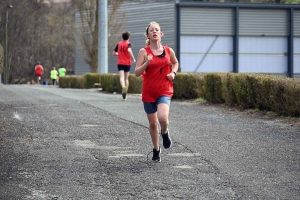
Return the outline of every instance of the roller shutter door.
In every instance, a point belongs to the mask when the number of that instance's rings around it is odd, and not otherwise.
[[[294,10],[294,36],[298,36],[299,38],[300,34],[300,10]]]
[[[239,24],[239,28],[240,26],[239,32],[241,36],[286,36],[289,34],[288,31],[288,10],[281,10],[259,9],[253,10],[255,9],[240,9]]]
[[[233,22],[233,9],[231,8],[189,8],[191,7],[186,8],[181,8],[180,17],[180,22],[181,26],[180,30],[182,35],[233,35],[234,31]]]

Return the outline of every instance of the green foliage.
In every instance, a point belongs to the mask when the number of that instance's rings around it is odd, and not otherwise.
[[[203,98],[200,97],[196,99],[195,102],[204,103],[206,103],[206,100]]]
[[[174,85],[174,93],[173,98],[186,99],[196,99],[196,102],[201,102],[222,103],[240,106],[246,109],[249,108],[253,108],[257,111],[259,110],[278,113],[276,114],[293,117],[300,117],[300,80],[296,79],[268,75],[256,74],[217,73],[201,74],[186,74],[178,73],[173,83]],[[86,74],[82,76],[67,76],[59,78],[59,86],[62,88],[89,88],[100,82],[103,91],[121,93],[121,88],[118,74]],[[141,93],[142,87],[142,77],[137,77],[134,75],[130,75],[129,78],[130,85],[128,91],[130,93]]]
[[[273,103],[276,105],[271,110],[281,115],[288,116],[300,116],[300,81],[298,80],[287,78],[279,78],[274,81],[274,98]]]
[[[273,96],[274,86],[273,88],[273,83],[272,79],[266,76],[262,77],[259,77],[257,89],[257,107],[261,110],[267,110],[267,111],[271,109],[272,102]]]
[[[205,90],[206,88],[205,96],[205,100],[206,98],[209,102],[216,103],[223,103],[224,101],[224,99],[222,97],[222,83],[221,74],[217,73],[208,73],[210,74],[206,74],[204,78],[205,82]]]
[[[119,76],[115,74],[101,74],[101,89],[102,87],[103,91],[110,92],[120,92],[121,90],[119,80]]]
[[[118,74],[107,74],[105,75],[101,75],[101,86],[104,91],[110,92],[114,92],[121,93],[122,89],[120,83],[120,78]],[[128,80],[129,78],[129,84],[128,93],[141,93],[142,85],[142,77],[136,77],[135,75],[131,75],[130,73]]]
[[[60,77],[59,80],[59,87],[64,88],[74,88],[83,89],[84,87],[84,81],[83,77],[79,76],[63,76],[65,77]]]
[[[100,74],[94,73],[87,73],[83,75],[83,79],[85,80],[84,88],[88,89],[89,88],[93,88],[95,83],[99,83],[101,82],[100,79]]]
[[[246,95],[247,93],[247,96],[246,107],[251,108],[257,108],[258,104],[257,101],[257,97],[258,81],[257,76],[254,74],[249,74],[245,76],[245,83],[247,90]]]
[[[138,77],[137,77],[134,75],[129,75],[129,84],[128,93],[132,93],[139,94],[142,92],[142,76]],[[120,87],[120,91],[121,93],[121,89]]]
[[[230,89],[234,95],[235,99],[235,103],[245,108],[253,108],[257,107],[257,103],[256,92],[255,90],[257,86],[255,75],[249,74],[236,74],[235,76],[234,74],[234,79],[232,80],[232,84]]]
[[[174,89],[174,93],[173,98],[177,98],[182,99],[180,98],[189,99],[193,99],[199,97],[204,97],[205,92],[204,89],[204,74],[184,74],[178,73],[176,76],[176,77],[173,82]]]
[[[234,85],[234,74],[232,73],[226,73],[228,74],[224,74],[221,76],[222,84],[222,97],[225,101],[226,103],[230,105],[234,105],[237,104],[237,101],[233,85]]]

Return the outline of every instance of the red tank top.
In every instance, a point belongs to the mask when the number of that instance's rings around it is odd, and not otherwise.
[[[35,68],[35,72],[37,76],[41,76],[43,73],[43,67],[41,65],[37,65]]]
[[[172,81],[167,78],[167,73],[168,75],[171,71],[170,52],[170,50],[168,46],[163,46],[163,47],[165,51],[165,55],[166,56],[162,57],[155,56],[150,48],[150,46],[145,46],[147,47],[144,47],[147,53],[147,55],[152,54],[153,56],[153,60],[151,60],[145,71],[143,75],[142,98],[143,103],[144,102],[155,102],[159,96],[168,96],[171,98],[173,94],[173,85]]]
[[[129,53],[128,54],[128,50],[130,43],[129,41],[122,41],[118,43],[118,63],[116,64],[125,65],[131,66],[132,62],[131,64],[131,57]]]

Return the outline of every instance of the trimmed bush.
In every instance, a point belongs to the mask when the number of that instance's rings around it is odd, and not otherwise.
[[[225,103],[229,105],[236,105],[245,108],[256,108],[260,110],[271,111],[275,112],[280,115],[299,117],[300,115],[300,80],[283,77],[259,74],[247,74],[225,73],[208,73],[208,74],[192,73],[184,74],[179,72],[173,82],[174,86],[174,93],[173,98],[182,99],[191,99],[202,98],[211,103]],[[79,88],[81,89],[94,87],[94,83],[100,83],[103,90],[107,92],[114,92],[121,93],[121,88],[118,74],[99,74],[89,73],[82,76],[70,76],[60,77],[59,82],[59,86],[62,88]],[[138,77],[131,74],[129,76],[129,84],[128,93],[141,93],[142,89],[142,76]]]
[[[101,74],[101,89],[102,87],[103,91],[110,92],[120,92],[121,90],[120,84],[119,81],[119,75],[115,74]]]
[[[174,93],[173,98],[184,99],[192,99],[200,97],[204,98],[203,97],[205,96],[204,81],[204,75],[202,74],[184,74],[178,73],[176,76],[176,77],[173,82],[174,89]]]
[[[129,78],[129,84],[128,93],[140,94],[142,91],[142,76],[138,77],[134,76],[136,75],[131,75],[130,73]],[[121,93],[121,89],[120,87],[120,91]]]
[[[206,92],[205,90],[205,99],[210,102],[215,103],[224,103],[224,99],[222,97],[222,83],[221,74],[217,73],[208,73],[210,74],[206,74],[204,78]]]
[[[89,88],[93,88],[95,83],[99,83],[101,82],[100,79],[101,75],[96,73],[87,73],[83,75],[84,83],[84,88],[89,89]]]
[[[64,88],[74,88],[83,89],[84,87],[84,81],[83,77],[79,76],[63,76],[65,77],[60,77],[59,80],[59,87]]]
[[[222,98],[224,99],[225,103],[230,105],[232,106],[237,104],[237,101],[233,85],[234,85],[234,82],[235,74],[231,73],[226,73],[228,74],[223,74],[221,75],[222,87]]]

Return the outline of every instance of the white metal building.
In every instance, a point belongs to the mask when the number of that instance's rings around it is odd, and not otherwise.
[[[168,45],[174,49],[180,62],[180,68],[181,72],[199,72],[203,73],[214,72],[262,73],[273,74],[291,77],[300,77],[300,5],[250,4],[217,3],[191,2],[182,2],[176,3],[176,1],[171,0],[163,2],[137,2],[122,4],[120,8],[120,12],[124,13],[125,18],[122,31],[120,31],[120,41],[121,39],[121,32],[126,30],[131,32],[131,36],[130,40],[133,45],[133,51],[136,57],[139,51],[145,44],[145,39],[144,35],[146,27],[151,21],[155,21],[159,23],[165,35],[161,42]],[[89,67],[84,64],[77,54],[75,62],[75,74],[79,75],[89,71]],[[110,56],[112,52],[109,52],[109,67],[108,72],[113,73],[117,72],[117,58]],[[130,72],[133,72],[135,65],[133,65]],[[75,17],[76,23],[78,23],[78,17]]]
[[[254,4],[209,3],[197,3],[185,2],[177,4],[177,15],[179,15],[178,30],[180,39],[177,37],[178,48],[180,51],[180,63],[182,72],[224,72],[255,73],[263,73],[280,75],[292,77],[300,77],[300,5]]]

